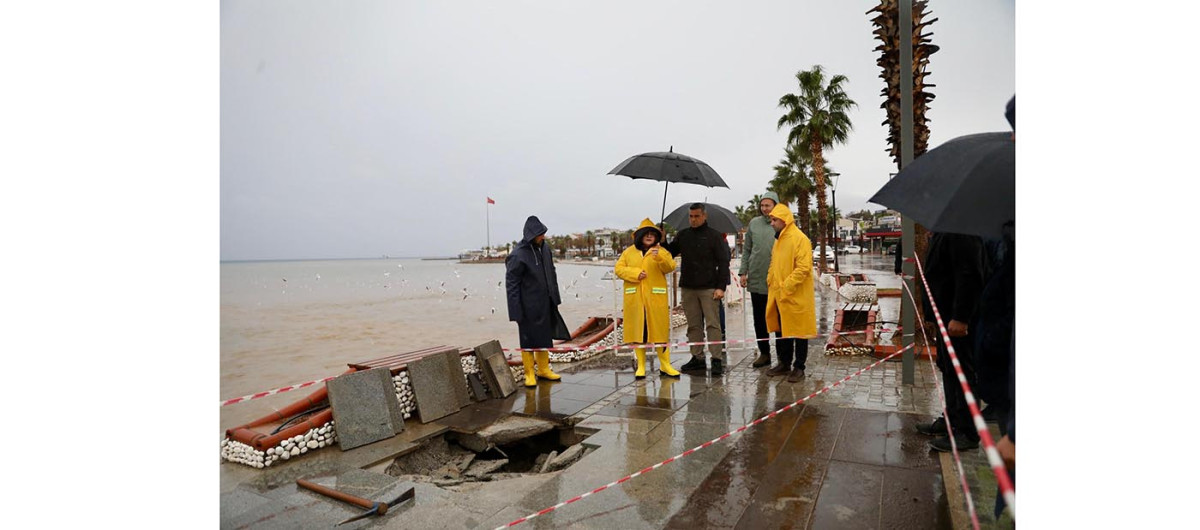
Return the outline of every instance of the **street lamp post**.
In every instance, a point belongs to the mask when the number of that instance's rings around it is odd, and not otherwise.
[[[827,175],[831,178],[832,186],[831,184],[832,206],[834,211],[833,240],[835,272],[840,274],[838,254],[837,250],[839,237],[838,232],[838,222],[839,213],[836,207],[836,187],[840,173],[832,172]]]

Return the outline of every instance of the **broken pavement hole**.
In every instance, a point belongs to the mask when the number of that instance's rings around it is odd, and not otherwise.
[[[398,477],[403,476],[415,481],[430,482],[439,486],[454,486],[465,482],[498,480],[565,469],[597,447],[582,442],[597,431],[585,428],[559,427],[497,445],[479,446],[477,440],[466,441],[463,434],[449,433],[426,440],[417,449],[398,457],[386,468],[385,473]],[[484,449],[478,451],[469,448]]]

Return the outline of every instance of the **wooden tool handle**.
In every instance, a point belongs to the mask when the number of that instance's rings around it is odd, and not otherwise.
[[[366,509],[370,509],[374,507],[376,503],[372,501],[351,495],[316,484],[303,479],[297,479],[297,484],[302,487],[338,500],[356,505]]]

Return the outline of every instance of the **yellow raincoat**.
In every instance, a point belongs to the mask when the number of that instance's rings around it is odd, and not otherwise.
[[[766,312],[768,332],[779,332],[781,337],[812,338],[817,334],[813,277],[812,248],[810,240],[795,224],[793,215],[786,205],[778,204],[770,213],[771,217],[779,218],[786,223],[774,244],[767,276],[768,298]]]
[[[639,248],[646,229],[658,232],[660,245],[663,238],[662,232],[648,218],[643,220],[635,234],[635,243],[623,251],[615,266],[615,274],[623,280],[624,305],[623,316],[624,338],[625,343],[667,342],[670,337],[670,324],[668,294],[668,287],[665,275],[676,268],[672,255],[659,245],[656,259],[648,252],[644,255]],[[640,281],[638,277],[644,270],[647,276]],[[650,337],[643,337],[644,325]]]

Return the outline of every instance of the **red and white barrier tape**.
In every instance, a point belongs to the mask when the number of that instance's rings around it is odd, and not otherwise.
[[[557,504],[513,521],[509,523],[496,528],[495,530],[512,527],[563,507],[657,469],[665,465],[683,458],[733,436],[776,416],[845,382],[912,348],[912,344],[895,352],[882,359],[855,372],[809,395],[727,433],[663,461],[582,494],[576,496]]]
[[[942,416],[945,420],[946,428],[962,489],[967,503],[968,513],[974,529],[979,530],[980,527],[977,514],[969,486],[967,482],[951,423],[949,419],[948,408],[942,383],[938,375],[940,371],[936,366],[933,356],[928,356],[931,366],[934,380],[938,391],[938,395],[942,410]],[[926,344],[932,344],[925,333],[923,317],[916,315],[919,324],[917,327],[921,332]],[[907,283],[902,283],[903,290],[908,296],[912,302],[912,308],[919,307]]]
[[[966,379],[938,308],[930,295],[927,299],[933,312],[941,335],[944,341],[957,377],[964,393],[965,400],[972,416],[973,422],[983,444],[986,456],[999,485],[1001,493],[1015,521],[1015,492],[1002,459],[997,450],[969,385]],[[919,275],[925,287],[926,293],[930,291],[921,261],[914,256],[914,260],[917,266]]]
[[[690,342],[674,343],[656,343],[638,344],[632,343],[611,345],[596,349],[591,351],[602,351],[610,349],[632,348],[641,347],[649,348],[666,347],[681,347],[695,345],[730,344],[749,343],[772,340],[768,337],[764,339],[737,339],[722,341]],[[303,388],[327,382],[337,376],[332,376],[326,378],[283,387],[269,391],[265,391],[223,401],[220,406],[224,406]],[[581,348],[558,348],[532,349],[508,348],[502,350],[508,352],[531,351],[547,351],[555,353],[579,351]],[[859,334],[867,333],[866,331],[856,331],[852,332],[839,333],[842,335]],[[900,329],[885,329],[877,332],[898,331]]]
[[[253,394],[227,400],[222,402],[220,406],[225,406],[245,401],[266,397],[272,395],[308,387],[314,385],[324,383],[335,378],[337,376],[332,376],[323,379],[305,382],[300,384],[292,385],[268,391],[260,392]]]

